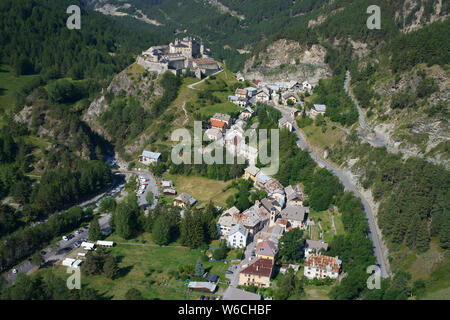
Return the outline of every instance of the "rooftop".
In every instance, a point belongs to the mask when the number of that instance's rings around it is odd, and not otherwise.
[[[310,267],[314,267],[318,269],[326,271],[339,272],[340,268],[341,262],[337,257],[331,257],[319,254],[313,254],[307,258],[304,264],[306,266]]]
[[[316,111],[319,112],[326,112],[326,106],[322,104],[314,104],[314,106],[313,106]]]
[[[289,220],[300,221],[304,221],[305,217],[306,214],[309,213],[309,207],[297,206],[287,206],[286,208],[282,210],[281,214],[282,218]]]
[[[272,273],[273,265],[273,261],[272,259],[268,259],[258,258],[256,261],[242,270],[241,271],[242,274],[248,274],[266,277],[270,277]]]
[[[162,153],[153,152],[145,150],[143,151],[141,156],[152,159],[157,160],[160,158],[161,154]]]

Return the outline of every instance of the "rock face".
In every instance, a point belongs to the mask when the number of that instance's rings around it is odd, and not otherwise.
[[[276,81],[291,81],[289,80],[302,81],[307,80],[311,83],[316,83],[320,78],[324,78],[330,75],[330,71],[325,62],[325,58],[326,52],[325,48],[319,45],[314,45],[310,48],[306,48],[302,46],[297,42],[284,39],[281,39],[268,46],[266,50],[246,61],[243,72],[245,79],[252,80],[261,80],[265,82]]]
[[[153,74],[144,72],[131,72],[129,67],[114,77],[106,91],[103,91],[99,97],[93,101],[83,117],[83,120],[90,123],[94,120],[109,108],[105,95],[108,93],[115,96],[121,93],[125,94],[127,96],[131,96],[136,97],[144,108],[149,106],[154,99],[163,95],[163,89],[158,84]]]

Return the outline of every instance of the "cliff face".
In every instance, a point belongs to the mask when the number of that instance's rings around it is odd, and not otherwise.
[[[316,83],[320,78],[324,78],[330,75],[330,71],[325,62],[325,58],[326,52],[325,48],[319,45],[314,45],[310,48],[305,48],[297,42],[281,39],[268,46],[266,50],[246,61],[243,73],[245,78],[250,80],[259,79],[265,82],[276,81],[288,81],[292,80],[301,81],[307,80],[312,83]]]

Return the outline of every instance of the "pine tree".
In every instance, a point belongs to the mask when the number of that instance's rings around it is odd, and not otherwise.
[[[114,279],[118,274],[119,270],[116,260],[112,255],[108,255],[105,260],[105,262],[103,266],[103,272],[106,277],[110,279]]]
[[[89,230],[89,240],[95,242],[101,239],[101,229],[99,224],[99,220],[96,218],[90,223]]]
[[[155,243],[161,246],[169,244],[170,240],[170,228],[168,220],[165,214],[161,214],[156,220],[152,229],[152,238]]]
[[[200,257],[197,261],[197,263],[195,267],[195,276],[200,277],[204,274],[205,270],[202,263],[201,264],[201,260]]]
[[[429,245],[430,239],[428,228],[426,218],[419,223],[417,230],[416,245],[418,252],[424,252],[428,250],[429,249]]]
[[[418,227],[420,223],[420,219],[418,215],[419,214],[414,214],[411,220],[406,233],[406,243],[409,248],[412,249],[416,246],[417,237]]]

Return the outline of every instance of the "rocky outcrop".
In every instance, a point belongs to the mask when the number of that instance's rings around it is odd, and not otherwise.
[[[252,80],[261,80],[265,82],[276,81],[291,81],[289,80],[302,81],[307,80],[311,83],[316,83],[320,78],[324,78],[330,75],[330,71],[325,62],[326,49],[319,45],[314,45],[310,48],[306,48],[295,41],[281,39],[268,46],[266,50],[246,61],[243,72],[245,79]]]

